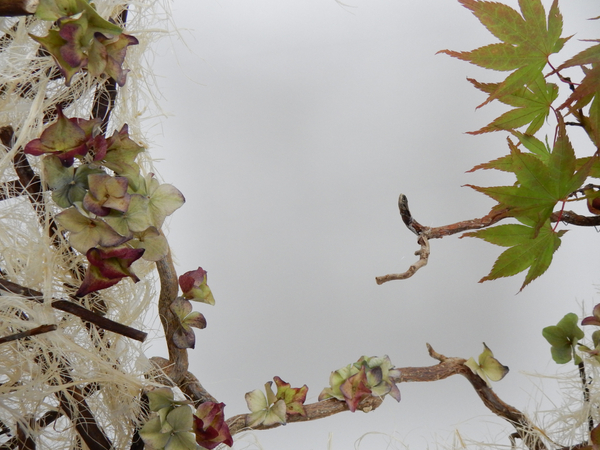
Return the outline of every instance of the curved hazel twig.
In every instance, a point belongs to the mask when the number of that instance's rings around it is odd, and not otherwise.
[[[412,276],[418,270],[427,264],[430,253],[429,239],[441,238],[461,232],[489,227],[501,220],[512,217],[510,209],[494,207],[485,217],[462,221],[439,227],[425,227],[414,219],[409,209],[407,197],[403,194],[399,195],[398,205],[401,217],[407,228],[418,236],[418,244],[422,247],[414,254],[421,256],[419,260],[411,266],[406,272],[398,274],[392,274],[376,277],[377,284],[382,284],[388,281],[406,279]],[[600,215],[588,217],[577,214],[571,211],[553,212],[550,218],[551,222],[559,222],[579,226],[600,226]]]
[[[427,264],[430,253],[430,248],[427,233],[430,229],[422,226],[417,221],[413,219],[408,206],[408,202],[407,198],[404,194],[400,194],[398,202],[398,205],[401,217],[407,228],[417,235],[419,237],[418,242],[421,248],[415,252],[415,255],[419,256],[419,260],[411,266],[406,272],[398,274],[392,274],[376,277],[377,284],[380,285],[388,281],[406,279],[411,277],[418,270]]]

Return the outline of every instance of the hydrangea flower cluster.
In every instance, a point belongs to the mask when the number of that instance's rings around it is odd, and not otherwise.
[[[400,370],[395,368],[387,355],[383,357],[362,357],[356,362],[331,373],[330,380],[330,386],[324,389],[319,396],[319,401],[329,398],[335,398],[346,402],[351,412],[355,412],[360,402],[370,396],[378,396],[382,397],[388,394],[400,402],[400,392],[396,384],[400,379]]]
[[[150,261],[158,261],[168,253],[168,245],[160,230],[166,217],[183,205],[185,199],[179,190],[168,184],[160,184],[153,174],[143,176],[135,159],[144,149],[130,138],[126,124],[108,138],[100,132],[100,119],[67,118],[59,107],[56,112],[56,120],[43,131],[40,137],[29,142],[25,147],[24,153],[42,157],[44,178],[52,192],[52,196],[57,205],[65,209],[56,215],[56,220],[69,234],[69,242],[72,247],[86,256],[90,264],[82,284],[75,295],[80,297],[95,291],[109,287],[128,277],[137,282],[138,278],[131,269],[132,263],[141,257]]]
[[[198,446],[202,448],[211,450],[222,444],[233,446],[233,440],[224,418],[224,410],[225,404],[221,403],[207,402],[201,404],[194,413],[187,401],[175,401],[172,390],[168,388],[159,388],[147,393],[150,410],[156,412],[155,417],[151,418],[141,429],[139,433],[145,444],[155,450],[196,450]]]
[[[84,0],[41,0],[36,12],[38,18],[54,22],[54,26],[49,31],[47,35],[42,37],[30,35],[31,38],[38,42],[52,55],[65,79],[65,84],[69,86],[74,75],[85,68],[89,74],[96,77],[107,76],[113,78],[120,87],[125,84],[127,71],[122,68],[128,46],[139,44],[137,38],[123,33],[121,27],[102,18],[96,11],[93,5]]]

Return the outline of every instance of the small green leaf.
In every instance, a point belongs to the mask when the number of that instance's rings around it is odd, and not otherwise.
[[[162,425],[161,420],[158,416],[151,419],[140,429],[139,433],[143,440],[145,444],[149,445],[154,449],[159,450],[164,449],[171,437],[170,433],[162,433]]]
[[[525,148],[537,156],[544,164],[548,164],[550,154],[550,150],[543,142],[531,135],[521,133],[513,130],[512,134],[518,138],[521,143],[525,146]]]
[[[365,366],[362,366],[359,372],[351,376],[340,385],[340,390],[351,412],[355,412],[361,401],[372,394],[372,390],[368,387],[368,383]]]
[[[149,407],[151,411],[157,411],[163,408],[172,406],[174,401],[174,395],[171,389],[166,387],[161,388],[157,388],[151,391],[147,392],[149,403]]]
[[[578,318],[574,313],[568,313],[560,320],[557,325],[545,327],[542,332],[543,336],[551,345],[551,353],[554,361],[560,364],[564,364],[568,362],[576,356],[575,351],[575,347],[580,339],[584,338],[584,332],[577,326]]]
[[[546,83],[544,78],[541,74],[529,85],[517,90],[509,95],[498,98],[502,102],[517,107],[503,114],[486,126],[475,132],[469,132],[469,134],[478,134],[503,130],[513,130],[529,124],[526,133],[532,135],[536,133],[543,124],[549,113],[551,105],[558,95],[558,87],[554,84],[550,83]]]

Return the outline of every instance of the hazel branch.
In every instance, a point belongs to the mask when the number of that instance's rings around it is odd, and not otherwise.
[[[418,236],[418,243],[421,248],[414,253],[421,258],[405,272],[398,274],[390,274],[376,277],[377,284],[382,284],[388,281],[405,279],[411,277],[418,270],[427,264],[430,251],[428,240],[440,238],[467,231],[485,228],[493,225],[502,220],[513,216],[508,208],[494,208],[486,215],[480,218],[462,221],[439,227],[427,227],[420,224],[412,215],[409,208],[407,198],[404,194],[400,194],[398,204],[401,217],[407,228]],[[562,213],[556,212],[551,215],[550,220],[554,223],[559,222],[579,226],[600,226],[600,216],[583,216],[570,211],[562,211]]]
[[[496,415],[508,421],[516,430],[514,436],[521,438],[529,450],[547,450],[538,428],[534,426],[523,413],[501,400],[482,378],[465,365],[466,360],[462,358],[448,357],[438,353],[427,343],[429,355],[440,362],[436,365],[423,367],[409,367],[399,368],[400,374],[399,383],[405,382],[432,382],[441,380],[454,375],[462,375],[469,381],[486,407]],[[320,419],[349,410],[346,402],[331,398],[320,402],[304,405],[306,416],[294,415],[288,415],[287,423],[310,421]],[[231,417],[226,421],[232,435],[249,429],[245,423],[250,414],[242,414]],[[369,412],[377,408],[382,403],[383,398],[370,396],[366,398],[357,407],[364,412]],[[281,424],[268,425],[270,426],[259,425],[251,429],[255,430],[262,430],[276,427]]]
[[[295,415],[289,415],[287,418],[287,423],[311,421],[324,418],[339,413],[350,410],[346,402],[333,398],[303,406],[307,416]],[[231,434],[234,435],[242,431],[250,429],[246,425],[246,421],[249,414],[240,414],[232,417],[226,421]],[[371,396],[366,398],[358,405],[358,409],[364,412],[369,412],[374,410],[381,405],[383,399],[379,397],[373,397]],[[269,426],[260,425],[250,428],[253,430],[264,430],[278,427],[282,424],[267,425]]]
[[[409,267],[409,268],[406,272],[397,274],[389,274],[384,276],[380,276],[376,277],[376,281],[378,285],[380,285],[386,282],[394,280],[400,280],[409,278],[414,275],[416,271],[423,267],[428,263],[428,259],[430,254],[430,247],[428,239],[425,234],[419,235],[418,243],[420,244],[421,248],[415,252],[415,255],[419,256],[419,260],[415,263]]]
[[[457,374],[464,376],[471,384],[486,407],[496,415],[508,421],[516,429],[516,434],[530,450],[547,450],[541,438],[538,428],[530,422],[528,418],[520,411],[501,400],[480,376],[472,372],[465,364],[466,360],[461,358],[453,358],[447,357],[434,351],[431,345],[427,344],[429,356],[441,362],[435,366],[413,368],[409,367],[400,369],[401,375],[400,382],[413,382],[436,381]]]
[[[158,310],[160,319],[165,332],[165,336],[169,357],[169,365],[163,368],[166,374],[176,385],[180,385],[188,371],[189,362],[188,357],[187,350],[178,348],[175,344],[173,337],[179,325],[179,321],[175,314],[171,311],[170,306],[177,296],[179,289],[177,275],[172,261],[170,249],[168,255],[156,262],[156,265],[161,285],[158,303]]]
[[[113,450],[114,448],[111,442],[96,420],[92,411],[86,401],[85,394],[82,389],[74,385],[74,380],[70,373],[68,361],[61,357],[57,357],[51,352],[38,355],[36,360],[44,373],[56,363],[61,371],[50,384],[57,386],[64,384],[69,386],[54,393],[59,402],[62,413],[71,420],[78,434],[90,450]]]
[[[196,407],[205,402],[209,402],[218,403],[218,400],[214,397],[204,388],[200,382],[191,372],[187,371],[183,376],[180,383],[178,385],[184,394],[191,399]],[[163,372],[167,373],[172,365],[171,361],[161,357],[153,357],[149,359]],[[154,378],[156,378],[166,385],[175,385],[172,379],[160,379],[165,377],[159,375]]]

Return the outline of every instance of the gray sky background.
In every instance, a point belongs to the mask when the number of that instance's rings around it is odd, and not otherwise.
[[[536,388],[542,383],[520,372],[557,372],[541,330],[571,311],[580,313],[582,303],[589,309],[600,300],[596,286],[600,257],[586,249],[598,236],[594,229],[568,232],[548,273],[517,295],[524,276],[478,284],[503,249],[477,240],[452,237],[432,242],[431,262],[411,279],[376,286],[374,276],[406,270],[415,260],[416,238],[401,223],[396,204],[400,191],[408,196],[413,214],[424,225],[436,226],[485,215],[493,202],[463,185],[506,183],[508,178],[490,172],[465,174],[470,167],[507,153],[504,134],[471,137],[464,132],[481,128],[504,110],[496,105],[474,110],[484,99],[466,80],[467,76],[494,82],[497,76],[435,52],[441,49],[469,50],[494,41],[470,12],[452,0],[351,0],[346,8],[332,0],[179,0],[172,3],[173,19],[187,47],[174,36],[154,47],[154,66],[163,108],[172,116],[148,122],[150,149],[160,175],[183,192],[188,202],[171,217],[169,235],[180,273],[201,266],[207,270],[217,306],[195,305],[208,319],[208,328],[197,332],[197,346],[190,354],[192,370],[212,394],[227,405],[227,416],[247,412],[244,395],[278,375],[293,386],[309,385],[307,402],[314,402],[333,371],[364,355],[389,355],[396,367],[433,365],[424,345],[428,342],[445,356],[478,357],[484,341],[512,372],[494,388],[507,403],[530,412],[543,396]],[[327,449],[331,432],[331,449],[349,449],[366,432],[384,433],[364,437],[360,449],[423,448],[452,442],[455,427],[463,437],[509,444],[503,422],[489,414],[465,379],[456,377],[435,383],[401,384],[402,402],[389,398],[373,413],[340,414],[325,420],[254,433],[265,450]],[[582,20],[600,14],[593,0],[564,0],[565,34],[578,33],[576,38],[597,38],[597,23]],[[555,398],[553,382],[544,380],[545,394]],[[257,448],[247,436],[235,448]]]

